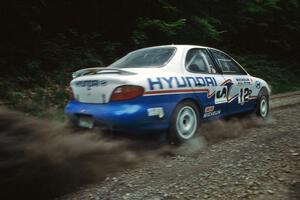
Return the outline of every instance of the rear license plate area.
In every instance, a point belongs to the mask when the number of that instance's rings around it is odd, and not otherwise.
[[[92,117],[88,116],[80,116],[78,122],[78,126],[84,128],[92,129],[94,126],[94,121],[95,121]]]

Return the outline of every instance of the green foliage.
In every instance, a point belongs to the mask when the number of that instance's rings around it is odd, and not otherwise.
[[[9,103],[8,106],[14,109],[21,110],[27,113],[29,113],[35,116],[51,118],[55,120],[64,120],[63,113],[63,109],[68,101],[68,96],[65,88],[60,85],[53,85],[46,87],[35,87],[27,89],[21,88],[22,89],[9,90],[6,94],[5,98],[1,99]],[[5,88],[2,84],[0,88]]]
[[[255,1],[248,1],[244,7],[243,11],[246,12],[253,14],[258,14],[275,10],[279,10],[281,9],[278,4],[279,4],[280,0],[257,0]]]
[[[180,19],[174,22],[168,22],[158,19],[141,18],[138,23],[137,27],[139,28],[137,29],[147,29],[147,28],[151,29],[155,29],[160,32],[166,35],[167,36],[172,36],[176,35],[176,31],[182,28],[185,24],[186,19]]]
[[[210,23],[208,19],[202,18],[196,16],[191,19],[192,23],[191,23],[194,28],[194,32],[198,33],[199,35],[199,41],[201,41],[205,43],[207,41],[220,41],[221,39],[220,33],[217,30],[215,26],[211,23]]]
[[[160,19],[140,18],[137,23],[137,28],[134,32],[133,30],[132,39],[135,45],[138,46],[149,44],[154,44],[157,42],[159,43],[164,41],[168,42],[172,41],[172,38],[177,35],[178,31],[183,28],[186,22],[186,19],[179,19],[175,21],[169,22]]]
[[[300,73],[300,69],[298,68],[297,64],[286,61],[281,61],[275,60],[268,56],[258,55],[253,55],[249,56],[237,56],[237,60],[243,65],[250,74],[257,77],[261,77],[268,82],[272,89],[272,93],[274,94],[278,93],[291,91],[296,90],[300,90],[300,81],[299,77]]]
[[[69,30],[68,32],[60,34],[53,38],[45,40],[41,42],[41,49],[40,58],[44,61],[46,65],[51,65],[50,68],[54,65],[59,66],[63,68],[70,68],[74,69],[78,66],[82,67],[93,66],[103,66],[102,60],[98,51],[91,46],[97,46],[101,47],[99,40],[100,35],[96,33],[86,34],[80,35],[77,31],[73,30]]]

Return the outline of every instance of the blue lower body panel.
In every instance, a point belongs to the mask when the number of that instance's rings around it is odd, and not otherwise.
[[[228,104],[227,103],[214,105],[214,98],[207,98],[207,94],[201,94],[201,96],[193,94],[175,94],[167,95],[143,96],[127,101],[110,102],[105,104],[99,104],[83,103],[73,100],[66,106],[65,111],[66,115],[72,120],[77,123],[80,117],[87,116],[95,120],[94,125],[104,126],[114,130],[117,130],[141,133],[146,131],[164,130],[168,129],[172,113],[177,104],[184,99],[191,99],[199,103],[200,107],[200,122],[208,121],[243,112],[247,112],[255,109],[256,101],[251,101],[247,102],[243,105],[238,105],[237,99]],[[203,113],[205,106],[215,106],[215,110],[221,110],[220,114],[207,118],[203,118]],[[162,108],[164,112],[163,117],[155,116],[149,116],[148,111],[149,108]]]
[[[83,103],[73,100],[67,105],[65,109],[65,113],[71,120],[76,122],[80,117],[85,116],[89,116],[95,120],[95,125],[104,126],[111,128],[115,130],[122,130],[134,132],[143,131],[163,130],[168,128],[170,116],[172,111],[181,97],[176,98],[176,97],[171,100],[169,96],[165,95],[163,96],[144,96],[128,101],[111,102],[104,104],[99,104]],[[162,108],[164,112],[164,116],[160,118],[159,116],[148,116],[148,108]]]

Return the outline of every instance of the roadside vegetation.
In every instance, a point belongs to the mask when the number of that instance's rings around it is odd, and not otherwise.
[[[251,75],[263,78],[270,83],[273,93],[277,93],[296,90],[300,90],[300,50],[300,0],[256,0],[246,1],[232,0],[228,1],[216,0],[192,0],[184,2],[180,0],[168,1],[169,0],[140,1],[136,0],[128,2],[117,0],[103,2],[95,0],[81,1],[68,1],[32,0],[24,2],[14,0],[1,3],[0,8],[0,20],[2,25],[0,36],[0,101],[12,108],[40,117],[44,117],[56,120],[64,120],[63,109],[68,100],[66,89],[71,78],[71,73],[79,68],[105,66],[132,50],[149,46],[169,44],[192,44],[210,46],[226,51],[230,54],[246,68]]]

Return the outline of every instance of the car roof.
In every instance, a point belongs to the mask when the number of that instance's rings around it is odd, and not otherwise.
[[[155,46],[147,47],[139,49],[134,50],[136,51],[148,49],[157,48],[170,47],[174,47],[178,49],[194,48],[211,48],[209,47],[204,46],[192,45],[177,45],[174,44],[170,45],[163,45]]]

